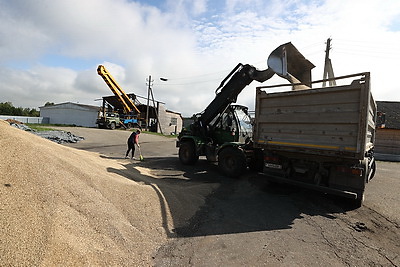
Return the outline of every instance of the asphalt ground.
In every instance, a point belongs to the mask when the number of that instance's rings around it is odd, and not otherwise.
[[[363,266],[400,266],[400,167],[398,162],[378,162],[375,178],[367,185],[365,203],[360,209],[351,209],[343,199],[321,193],[286,185],[271,185],[255,173],[248,173],[237,179],[231,179],[221,176],[215,164],[209,164],[202,157],[195,166],[184,166],[179,163],[175,139],[143,133],[139,136],[144,161],[125,159],[126,143],[130,131],[62,127],[61,129],[86,138],[82,141],[67,146],[98,153],[100,157],[116,160],[122,164],[132,164],[138,168],[146,168],[151,175],[146,175],[139,182],[157,186],[163,203],[162,208],[170,213],[174,222],[174,228],[166,229],[170,237],[169,241],[154,252],[154,266],[217,266],[221,265],[240,266]]]

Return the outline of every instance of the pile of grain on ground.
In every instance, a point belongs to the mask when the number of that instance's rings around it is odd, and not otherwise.
[[[161,211],[159,198],[151,186],[135,182],[119,174],[117,170],[128,172],[122,164],[99,157],[96,153],[82,151],[60,145],[10,126],[5,121],[0,121],[0,172],[1,176],[0,191],[0,261],[3,266],[52,266],[101,265],[105,266],[116,265],[149,265],[151,261],[151,252],[166,240],[165,225],[165,215]],[[172,227],[171,221],[167,220],[168,227]]]
[[[11,124],[23,124],[23,123],[17,120],[13,119],[6,119],[5,121],[9,122]]]

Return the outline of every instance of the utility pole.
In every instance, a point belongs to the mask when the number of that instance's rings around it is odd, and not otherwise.
[[[149,106],[150,98],[151,84],[153,81],[151,79],[151,75],[149,75],[149,77],[147,81],[148,83],[148,87],[147,102],[146,119],[146,130],[149,131]]]
[[[156,118],[157,125],[159,126],[160,132],[162,135],[163,133],[162,128],[160,122],[157,109],[158,109],[155,104],[154,96],[152,91],[152,87],[151,87],[154,80],[151,79],[151,75],[150,74],[148,79],[146,79],[148,83],[147,105],[146,116],[146,130],[148,131],[150,130],[149,123],[149,116],[150,94],[152,99],[153,105],[153,110],[155,114]],[[167,79],[165,78],[161,78],[162,81],[167,81]],[[156,131],[157,133],[157,128]]]
[[[163,134],[162,128],[160,122],[160,120],[158,114],[158,107],[159,107],[158,103],[156,107],[155,102],[152,90],[151,88],[150,92],[151,90],[151,94],[153,105],[154,111],[156,116],[157,122],[158,127],[159,125],[160,133]],[[156,131],[157,133],[157,128]]]
[[[329,57],[329,52],[331,48],[331,44],[330,43],[332,39],[330,38],[328,38],[326,43],[325,58],[324,71],[323,76],[323,80],[329,79],[333,79],[334,77],[333,69],[331,60]],[[330,86],[334,86],[336,85],[336,81],[334,80],[330,80],[329,83]],[[326,81],[323,81],[323,87],[326,87]]]

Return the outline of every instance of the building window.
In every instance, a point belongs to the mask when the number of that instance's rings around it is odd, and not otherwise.
[[[177,118],[171,118],[170,126],[171,125],[177,125]]]

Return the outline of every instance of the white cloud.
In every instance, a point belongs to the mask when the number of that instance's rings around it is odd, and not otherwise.
[[[69,69],[61,68],[51,68],[43,66],[36,66],[31,69],[26,71],[16,70],[5,68],[0,68],[0,75],[2,83],[1,88],[3,102],[8,101],[12,102],[17,106],[29,107],[36,108],[48,101],[53,102],[63,102],[70,101],[75,95],[79,95],[73,85],[77,73]]]
[[[214,90],[237,63],[248,63],[262,69],[267,67],[266,62],[269,53],[280,44],[290,41],[309,59],[317,66],[313,72],[314,79],[322,78],[325,42],[328,37],[332,38],[331,58],[336,76],[365,71],[371,71],[375,99],[400,101],[400,91],[390,77],[397,77],[397,61],[400,55],[397,49],[400,43],[400,25],[400,1],[385,1],[385,6],[379,1],[346,1],[328,0],[324,2],[316,1],[269,1],[253,0],[243,1],[227,0],[222,7],[213,2],[204,0],[190,1],[183,0],[177,1],[168,0],[160,7],[123,0],[62,0],[58,1],[44,0],[40,2],[18,0],[12,1],[0,0],[0,81],[1,101],[11,101],[15,106],[38,107],[47,102],[62,102],[71,101],[90,104],[96,99],[111,93],[96,71],[97,64],[104,64],[124,90],[143,96],[147,95],[146,77],[152,75],[155,99],[166,103],[168,108],[188,116],[203,110],[214,97]],[[257,83],[252,83],[239,97],[239,102],[254,108],[254,96]],[[160,82],[159,77],[169,77],[169,82]],[[55,54],[60,62],[48,61]]]
[[[205,0],[195,0],[194,2],[193,0],[192,13],[196,16],[197,16],[204,13],[206,11],[207,7],[207,1]]]

